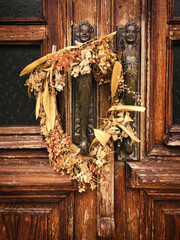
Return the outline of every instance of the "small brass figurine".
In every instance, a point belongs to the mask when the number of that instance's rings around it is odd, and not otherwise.
[[[131,92],[124,96],[124,104],[129,105],[135,105],[136,101],[133,92],[138,92],[139,67],[139,28],[136,23],[130,22],[131,23],[127,23],[124,27],[118,27],[119,33],[118,31],[117,47],[122,53],[122,64],[124,72],[124,77],[125,83],[130,90],[130,91]],[[121,146],[121,150],[127,155],[131,155],[133,152],[133,145],[131,145],[131,141],[129,137],[122,142]],[[132,112],[130,117],[135,118],[135,116]]]
[[[136,24],[134,23],[129,23],[124,27],[125,29],[125,47],[122,54],[122,61],[125,74],[125,82],[130,89],[131,90],[137,92],[138,78],[139,59],[138,58],[138,49],[136,48],[137,44],[137,40],[138,28]],[[131,93],[126,96],[125,103],[126,104],[130,105],[134,105],[135,104],[135,100],[133,97],[133,93]]]
[[[74,41],[75,45],[78,45],[87,41],[88,41],[94,37],[94,29],[90,24],[88,21],[84,21],[79,24],[79,26],[75,29],[74,38],[75,38]]]
[[[88,132],[89,114],[90,104],[90,100],[92,89],[92,81],[93,79],[92,72],[88,73],[90,74],[80,75],[77,78],[77,87],[79,103],[80,125],[80,142],[81,154],[83,155],[87,155],[88,153],[89,145]],[[75,38],[75,44],[78,45],[85,42],[90,40],[94,35],[94,30],[93,28],[88,21],[82,21],[76,29],[74,36]]]

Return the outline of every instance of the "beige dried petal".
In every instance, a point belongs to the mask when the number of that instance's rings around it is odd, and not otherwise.
[[[129,115],[131,114],[128,112],[127,111],[124,119],[124,124],[125,124],[129,122],[133,122],[133,121]]]
[[[113,141],[116,141],[118,139],[118,135],[112,135]]]
[[[74,67],[73,65],[73,71],[72,69],[71,75],[74,77],[78,77],[79,75],[80,69],[79,65],[75,65]]]
[[[78,65],[82,68],[89,65],[89,61],[88,60],[84,60]]]
[[[128,136],[128,134],[124,131],[122,131],[122,137],[127,138]]]
[[[89,50],[86,54],[86,58],[88,61],[91,57],[91,52]]]
[[[86,53],[89,51],[85,49],[83,50],[81,50],[81,58],[84,60],[86,57]]]
[[[124,121],[124,117],[120,117],[115,120],[120,123]]]
[[[89,74],[91,72],[91,68],[89,66],[85,66],[85,67],[81,69],[81,73],[82,75]]]
[[[140,142],[140,141],[134,134],[132,130],[133,129],[129,130],[130,129],[129,125],[127,128],[121,124],[119,123],[117,123],[117,127],[118,125],[124,132],[130,136],[132,140],[134,140],[138,142]]]
[[[106,145],[106,144],[109,140],[111,136],[111,135],[106,132],[96,129],[94,129],[94,132],[96,137],[100,143],[104,146]]]

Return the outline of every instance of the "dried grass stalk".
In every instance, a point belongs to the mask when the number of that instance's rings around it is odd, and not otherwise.
[[[39,116],[40,106],[40,101],[41,93],[39,92],[37,97],[36,104],[36,120]]]
[[[117,88],[119,83],[119,79],[121,75],[122,70],[122,66],[117,60],[114,65],[112,76],[111,81],[111,95],[112,101],[116,93]]]
[[[107,111],[133,111],[144,112],[146,108],[145,107],[129,105],[125,105],[119,104],[120,105],[113,106]]]

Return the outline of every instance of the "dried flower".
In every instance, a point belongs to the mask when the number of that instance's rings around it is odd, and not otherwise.
[[[34,92],[37,97],[36,110],[36,116],[40,117],[41,134],[46,143],[49,154],[49,161],[55,171],[59,172],[61,175],[68,173],[71,180],[76,180],[79,188],[79,192],[85,192],[87,182],[92,190],[96,188],[98,182],[100,183],[106,181],[105,173],[110,165],[110,151],[112,143],[117,140],[121,141],[129,136],[132,140],[140,141],[134,135],[131,126],[132,120],[127,109],[122,109],[122,103],[121,94],[125,91],[127,91],[139,100],[139,95],[127,87],[124,83],[123,75],[119,69],[116,72],[113,85],[113,90],[112,103],[114,106],[109,109],[107,113],[107,118],[103,119],[103,124],[99,130],[95,130],[96,137],[90,147],[89,157],[84,157],[80,155],[80,149],[72,143],[71,138],[62,130],[59,117],[57,112],[55,96],[57,91],[63,91],[65,84],[66,74],[70,69],[72,77],[76,78],[81,74],[89,74],[92,70],[95,80],[100,84],[109,82],[113,71],[113,67],[121,64],[116,62],[117,58],[115,53],[111,49],[111,41],[113,34],[102,37],[75,47],[68,47],[63,49],[56,53],[48,55],[38,60],[34,63],[26,67],[26,71],[21,71],[26,73],[31,72],[29,78],[26,82],[28,89],[28,93]],[[129,108],[130,112],[134,108]]]

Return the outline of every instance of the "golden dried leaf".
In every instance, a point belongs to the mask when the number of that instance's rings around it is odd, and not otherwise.
[[[55,95],[51,95],[53,96],[50,96],[49,103],[49,112],[48,116],[46,113],[46,125],[48,132],[51,130],[53,130],[55,124],[56,112],[56,99]]]
[[[121,66],[120,62],[116,61],[114,65],[112,76],[111,81],[111,98],[113,99],[114,97],[118,86],[119,80],[121,74],[122,68],[122,64]]]
[[[89,149],[89,153],[90,152],[93,145],[97,142],[98,142],[98,139],[96,138],[94,138],[90,145]]]
[[[31,97],[31,88],[32,84],[30,83],[28,87],[28,95],[30,99]]]
[[[119,62],[120,61],[122,56],[122,52],[118,51],[117,53],[116,51],[116,55]]]
[[[51,128],[51,120],[50,119],[46,117],[46,127],[48,132],[50,132]]]
[[[111,135],[106,132],[96,129],[94,129],[94,132],[96,137],[100,143],[104,146],[106,145],[106,144],[109,140],[111,136]]]
[[[130,136],[132,140],[135,140],[137,142],[141,142],[134,134],[133,132],[129,130],[124,126],[121,124],[117,122],[116,121],[117,126],[118,126],[126,133]]]
[[[53,64],[50,70],[50,83],[52,84],[53,71]]]
[[[130,116],[130,113],[128,112],[127,111],[124,119],[124,124],[128,122],[133,122],[133,121]]]
[[[52,83],[53,71],[53,69],[54,65],[53,65],[50,67],[42,70],[48,72],[50,73],[50,83]]]
[[[54,95],[53,94],[50,98],[50,106],[51,120],[51,129],[55,128],[54,127],[56,115],[56,96]]]
[[[33,71],[34,69],[35,68],[44,62],[47,61],[48,57],[47,55],[45,56],[41,58],[40,58],[27,66],[21,71],[20,76],[22,76],[29,73]]]
[[[31,72],[38,66],[48,60],[48,57],[56,54],[58,52],[54,52],[54,53],[47,54],[47,55],[42,57],[28,65],[21,71],[20,76],[22,76]]]
[[[39,92],[37,97],[36,104],[36,119],[37,119],[39,115],[40,105],[40,101],[41,93]]]
[[[48,72],[51,70],[51,67],[44,69],[42,70]]]
[[[47,118],[51,119],[49,118],[51,118],[50,114],[51,116],[50,109],[50,97],[49,90],[48,81],[46,80],[44,93],[43,100],[43,104],[44,108]]]
[[[119,104],[120,105],[113,106],[107,111],[134,111],[143,112],[147,109],[145,107],[129,105],[125,105]]]
[[[113,36],[118,32],[116,31],[114,32],[113,32],[109,34],[102,37],[100,37],[100,39],[104,39],[109,38]]]
[[[75,49],[79,47],[77,46],[68,46],[60,50],[63,52],[69,50]]]

